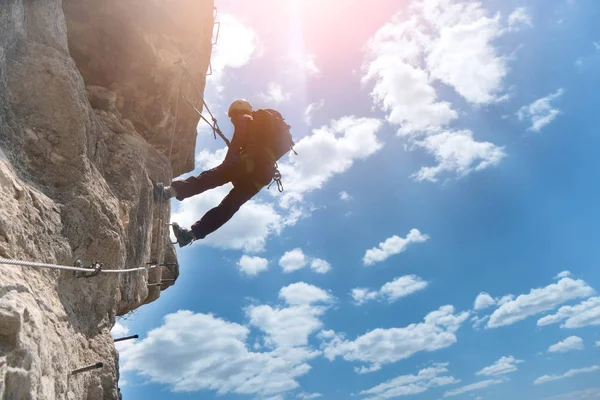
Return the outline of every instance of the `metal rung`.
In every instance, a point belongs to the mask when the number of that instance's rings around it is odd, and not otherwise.
[[[79,373],[84,372],[91,370],[102,368],[104,364],[103,363],[103,362],[96,363],[96,364],[78,369],[75,370],[71,372],[71,375],[74,375]]]
[[[114,339],[114,342],[118,342],[132,339],[136,339],[139,338],[139,335],[136,334],[136,335],[129,336],[120,338]]]

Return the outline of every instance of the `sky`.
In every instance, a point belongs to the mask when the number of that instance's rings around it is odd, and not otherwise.
[[[600,398],[600,233],[600,157],[600,124],[597,115],[600,57],[600,4],[593,0],[370,0],[260,0],[215,0],[221,33],[212,53],[212,75],[208,76],[205,96],[224,133],[231,138],[232,127],[226,116],[227,106],[238,97],[248,99],[255,108],[276,108],[291,126],[298,155],[288,154],[279,162],[285,192],[265,188],[218,231],[177,251],[181,270],[177,282],[155,301],[118,320],[112,335],[139,334],[138,340],[116,343],[120,356],[120,385],[124,399],[221,399],[225,400],[340,399],[522,399],[583,400]],[[220,202],[232,186],[226,185],[182,202],[172,200],[172,221],[187,227]],[[218,165],[225,153],[224,142],[214,140],[208,126],[199,124],[195,170],[180,179]]]

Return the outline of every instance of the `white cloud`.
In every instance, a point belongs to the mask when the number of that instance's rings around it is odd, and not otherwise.
[[[477,297],[474,303],[474,310],[477,311],[485,309],[490,307],[496,304],[498,302],[493,298],[486,292],[481,292]]]
[[[278,349],[271,352],[259,353],[249,351],[246,342],[249,332],[248,328],[210,315],[181,310],[173,314],[166,315],[163,326],[150,331],[147,337],[122,354],[125,361],[122,371],[136,371],[153,382],[170,385],[174,392],[190,392],[202,390],[214,390],[221,394],[231,393],[256,395],[264,397],[296,389],[299,385],[296,379],[311,370],[306,361],[317,356],[306,348],[299,348],[286,351]]]
[[[376,105],[386,112],[388,122],[399,126],[398,135],[408,137],[409,143],[426,150],[438,160],[438,166],[423,168],[412,177],[418,180],[436,181],[436,176],[442,172],[457,173],[461,177],[475,170],[481,170],[497,164],[504,156],[503,149],[489,142],[477,142],[469,130],[455,132],[447,127],[460,116],[451,102],[439,100],[434,84],[438,80],[452,87],[461,96],[472,104],[487,104],[504,99],[502,82],[507,73],[506,57],[498,55],[492,43],[503,33],[499,16],[489,17],[480,3],[449,0],[426,0],[413,3],[404,19],[402,14],[397,14],[370,39],[363,82],[375,82],[371,95]]]
[[[595,291],[582,280],[574,280],[570,278],[564,278],[556,283],[551,284],[543,288],[532,289],[528,294],[519,295],[516,299],[508,301],[497,308],[491,315],[487,325],[488,328],[494,328],[513,324],[530,316],[550,310],[567,301],[583,297],[587,297],[593,294]]]
[[[322,394],[318,393],[301,393],[297,395],[296,398],[303,400],[309,400],[317,398],[322,397]]]
[[[426,20],[432,24],[436,33],[429,44],[426,62],[432,78],[437,79],[452,87],[464,98],[471,103],[480,104],[488,104],[496,101],[501,97],[502,81],[507,73],[506,59],[498,55],[493,43],[502,33],[499,14],[492,18],[487,16],[487,12],[480,3],[449,0],[426,0],[415,5],[421,5],[422,13]]]
[[[325,291],[315,286],[302,282],[299,282],[292,284],[285,287],[280,290],[279,297],[285,300],[288,305],[308,305],[320,302],[328,302],[332,300],[332,297]]]
[[[211,57],[212,75],[207,76],[207,81],[215,84],[217,91],[221,91],[224,78],[228,68],[240,68],[247,64],[252,58],[258,54],[260,44],[256,32],[250,28],[244,25],[242,21],[230,14],[223,13],[218,17],[221,24],[218,43],[213,48]]]
[[[382,299],[386,299],[390,304],[402,297],[404,297],[424,289],[428,286],[428,282],[415,275],[408,275],[396,278],[392,281],[385,284],[377,291],[370,291],[364,288],[358,288],[352,289],[351,294],[353,298],[358,305],[364,304],[367,300]]]
[[[331,270],[331,266],[327,261],[320,259],[316,258],[311,261],[311,267],[315,272],[323,274],[328,272]]]
[[[572,275],[570,271],[563,271],[556,275],[554,279],[560,279],[564,278],[569,277]]]
[[[514,31],[519,31],[522,27],[527,26],[532,27],[533,25],[530,15],[526,7],[519,7],[512,12],[508,18],[508,24],[509,30]]]
[[[552,106],[551,103],[556,100],[564,94],[564,90],[562,88],[546,97],[538,99],[529,105],[523,107],[516,113],[520,121],[529,120],[532,124],[527,130],[538,132],[544,127],[553,121],[557,116],[561,114],[560,110]]]
[[[305,267],[307,264],[307,260],[301,248],[295,248],[295,249],[285,252],[283,256],[279,259],[279,264],[282,268],[284,272],[289,273]]]
[[[346,340],[343,335],[328,331],[326,335],[322,335],[323,340],[322,347],[325,357],[332,361],[339,356],[348,361],[359,361],[371,364],[383,365],[396,362],[409,357],[418,352],[425,351],[433,351],[448,347],[455,343],[457,339],[455,334],[462,324],[468,317],[468,312],[455,313],[453,305],[443,306],[427,315],[422,323],[414,323],[402,328],[376,329],[358,337],[354,340]]]
[[[434,366],[420,370],[416,375],[402,375],[384,382],[367,390],[361,391],[359,394],[365,397],[365,400],[382,400],[404,396],[414,395],[425,392],[432,388],[458,383],[460,381],[451,376],[447,375],[447,364],[436,364]]]
[[[476,375],[485,376],[498,376],[517,371],[518,370],[517,365],[524,362],[523,360],[519,360],[511,356],[506,357],[502,357],[490,366],[484,368],[476,373]]]
[[[584,345],[583,341],[580,337],[574,336],[570,336],[564,340],[552,345],[548,348],[548,352],[553,353],[562,353],[575,350],[584,350]]]
[[[313,118],[315,112],[319,110],[323,107],[325,103],[323,99],[320,99],[322,100],[309,104],[305,110],[304,115],[304,121],[307,125],[312,126]]]
[[[252,325],[258,328],[266,334],[265,345],[276,350],[304,347],[308,346],[308,339],[310,334],[322,328],[323,324],[320,318],[324,313],[333,299],[329,294],[321,289],[303,282],[299,282],[280,289],[279,298],[283,299],[288,306],[284,307],[274,307],[267,305],[250,306],[246,308],[246,313]]]
[[[351,290],[351,295],[354,301],[359,305],[363,304],[368,301],[376,299],[379,295],[379,291],[369,291],[368,289],[364,288],[355,288]]]
[[[600,297],[592,297],[574,306],[564,306],[559,309],[556,314],[546,316],[538,320],[537,326],[544,326],[564,321],[560,328],[570,328],[570,329],[596,325],[600,325]]]
[[[263,101],[267,103],[272,103],[276,105],[289,101],[291,97],[291,93],[284,91],[281,85],[280,85],[275,82],[271,82],[268,84],[267,93],[259,93],[259,98]]]
[[[284,208],[302,201],[303,195],[314,190],[319,189],[331,178],[348,170],[355,161],[366,159],[381,149],[383,145],[376,136],[382,125],[380,120],[368,118],[344,117],[337,120],[332,121],[330,125],[313,130],[312,134],[304,137],[297,142],[295,149],[298,155],[291,155],[282,159],[279,165],[285,187],[280,203]]]
[[[264,271],[268,270],[268,260],[264,258],[258,257],[254,257],[246,255],[243,255],[238,263],[239,270],[249,276],[255,276]]]
[[[506,155],[503,148],[495,145],[490,142],[478,142],[473,139],[473,133],[467,129],[460,131],[447,131],[437,134],[428,136],[424,139],[420,141],[416,141],[415,145],[422,147],[430,152],[435,158],[438,164],[433,167],[423,167],[416,173],[412,177],[419,181],[428,180],[426,181],[437,182],[439,175],[444,172],[454,172],[459,178],[467,175],[473,171],[481,170],[491,166],[497,165]]]
[[[572,377],[576,375],[587,373],[591,373],[593,372],[600,371],[600,365],[596,365],[584,368],[576,369],[572,369],[562,374],[552,375],[545,375],[537,378],[534,382],[536,385],[567,378]]]
[[[326,310],[331,297],[322,289],[300,282],[280,289],[279,297],[287,304],[275,307],[267,305],[253,305],[246,308],[245,313],[251,324],[263,335],[262,340],[269,351],[255,352],[250,350],[250,329],[245,326],[224,320],[213,315],[181,310],[165,317],[163,325],[150,331],[147,337],[125,351],[121,356],[124,363],[123,372],[134,371],[153,382],[170,385],[173,392],[191,392],[203,390],[215,391],[217,396],[232,393],[266,399],[282,399],[285,393],[299,388],[298,378],[308,373],[312,367],[307,362],[321,354],[308,346],[309,336],[323,327],[320,318]]]
[[[500,384],[506,381],[503,379],[489,379],[487,380],[481,381],[471,384],[455,389],[448,391],[444,393],[443,397],[451,397],[475,390],[480,390],[488,387],[494,385]]]
[[[593,388],[579,391],[570,392],[547,398],[543,400],[596,400],[600,398],[600,388]]]
[[[348,201],[351,200],[352,196],[350,196],[347,192],[343,191],[339,193],[340,199],[344,201]]]
[[[125,336],[127,336],[129,332],[129,328],[128,328],[124,325],[118,322],[117,321],[111,330],[111,333],[113,337],[113,338],[117,338]]]
[[[363,258],[363,264],[369,266],[379,262],[385,261],[388,258],[404,251],[410,243],[422,243],[430,239],[430,237],[421,233],[418,229],[411,229],[405,239],[395,235],[387,239],[377,247],[367,250]]]
[[[595,344],[596,347],[600,347],[600,341],[596,341]]]

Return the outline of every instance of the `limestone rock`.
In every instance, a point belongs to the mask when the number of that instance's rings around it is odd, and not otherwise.
[[[157,261],[166,265],[151,270],[124,274],[101,274],[92,278],[75,278],[71,272],[0,264],[0,399],[118,399],[118,357],[110,332],[116,317],[159,298],[160,292],[174,285],[179,273],[174,247],[168,242],[169,205],[153,202],[151,179],[169,183],[174,176],[193,170],[197,115],[176,97],[184,95],[201,107],[201,94],[210,57],[214,5],[212,0],[46,0],[42,1],[4,0],[0,3],[0,257],[72,266],[75,260],[100,261],[109,269],[126,269]],[[182,68],[176,64],[182,54],[187,55],[187,65],[199,88],[182,78]],[[70,371],[100,362],[105,365],[99,370],[71,376]]]

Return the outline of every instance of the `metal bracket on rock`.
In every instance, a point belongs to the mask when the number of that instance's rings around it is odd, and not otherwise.
[[[74,277],[79,278],[86,278],[93,277],[97,275],[101,272],[103,267],[103,263],[96,262],[92,263],[89,267],[86,267],[82,261],[78,259],[74,263],[74,267],[81,268],[86,268],[92,270],[90,273],[87,273],[76,271],[73,272]]]

